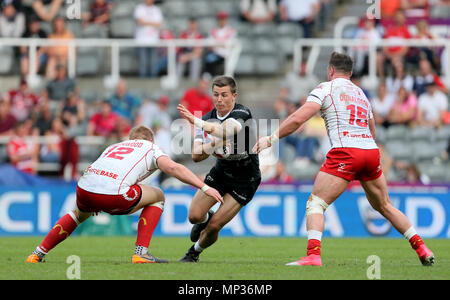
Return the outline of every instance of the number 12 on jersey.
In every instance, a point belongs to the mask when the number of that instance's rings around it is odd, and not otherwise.
[[[134,148],[126,147],[122,147],[114,146],[106,152],[104,156],[107,157],[121,160],[125,158],[122,156],[130,153],[134,151]]]
[[[350,110],[350,115],[349,124],[354,125],[356,122],[356,125],[363,127],[368,127],[367,110],[359,106],[357,106],[353,104],[346,106],[346,110]]]

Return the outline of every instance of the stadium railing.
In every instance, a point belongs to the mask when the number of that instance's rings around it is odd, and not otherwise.
[[[80,147],[85,146],[95,147],[99,148],[105,144],[106,138],[99,136],[78,136],[74,139]],[[31,141],[40,145],[45,145],[58,142],[61,140],[57,137],[39,136],[30,136],[25,139]],[[60,163],[58,162],[53,163],[47,162],[39,162],[37,165],[37,172],[48,172],[59,171],[60,167]],[[82,160],[78,164],[77,168],[79,172],[80,172],[87,168],[91,162]],[[7,146],[12,136],[0,136],[0,147]],[[0,157],[0,161],[5,159],[5,157]]]
[[[368,66],[369,68],[368,75],[363,84],[368,88],[371,89],[375,88],[378,82],[376,71],[376,62],[377,48],[384,47],[402,46],[413,47],[443,47],[444,55],[442,56],[447,58],[447,62],[443,62],[445,67],[443,70],[443,80],[446,85],[450,86],[450,62],[448,61],[450,57],[450,39],[444,39],[427,40],[419,39],[411,39],[398,41],[398,40],[383,39],[379,41],[369,41],[361,39],[343,39],[327,38],[321,39],[314,38],[310,39],[299,39],[295,41],[293,52],[293,70],[296,74],[300,68],[303,58],[304,47],[310,48],[309,54],[306,60],[306,74],[311,75],[315,69],[320,54],[321,48],[330,47],[334,48],[335,51],[339,51],[347,47],[365,46],[368,50]]]
[[[241,43],[238,39],[234,39],[226,41],[219,41],[212,39],[181,39],[163,40],[153,43],[138,42],[134,39],[97,39],[89,38],[66,40],[58,40],[27,38],[0,38],[0,44],[3,46],[25,46],[29,47],[29,59],[30,71],[28,77],[31,86],[36,85],[39,81],[37,74],[36,64],[37,58],[37,47],[48,46],[68,46],[68,75],[73,78],[76,77],[76,62],[77,64],[76,51],[77,47],[98,47],[109,48],[111,52],[110,58],[111,74],[105,77],[105,84],[113,85],[120,77],[120,48],[127,48],[151,47],[160,48],[167,48],[168,58],[167,76],[161,77],[161,85],[165,88],[176,88],[178,84],[176,67],[177,61],[176,57],[177,53],[177,48],[182,47],[226,47],[229,51],[230,55],[225,58],[225,75],[233,76],[242,48]]]

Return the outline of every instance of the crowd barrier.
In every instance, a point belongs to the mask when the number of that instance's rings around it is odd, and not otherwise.
[[[0,236],[28,236],[45,235],[59,218],[73,208],[76,200],[75,185],[59,186],[50,186],[41,186],[19,187],[0,186]],[[306,237],[305,220],[305,205],[310,192],[304,189],[289,191],[282,191],[274,189],[265,189],[257,192],[254,198],[221,232],[221,236],[272,237]],[[364,193],[356,190],[346,192],[327,210],[324,236],[337,237],[364,237],[377,236],[397,238],[403,237],[381,215],[370,207]],[[450,195],[447,188],[433,191],[411,191],[391,192],[390,195],[393,205],[404,212],[423,238],[450,238]],[[189,236],[191,226],[187,218],[188,209],[195,190],[190,188],[177,190],[165,190],[166,200],[164,212],[154,234],[158,236]],[[130,216],[111,216],[104,213],[92,218],[73,234],[106,234],[110,235],[135,234],[139,217],[139,212]]]

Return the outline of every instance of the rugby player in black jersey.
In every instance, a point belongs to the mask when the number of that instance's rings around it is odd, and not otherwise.
[[[232,77],[220,76],[213,80],[212,87],[214,109],[204,115],[201,119],[196,117],[181,104],[177,107],[182,117],[186,119],[197,128],[192,151],[192,157],[195,162],[201,162],[213,154],[217,159],[215,165],[205,177],[205,183],[218,190],[223,197],[224,202],[215,213],[210,209],[218,201],[202,193],[196,193],[190,205],[188,216],[190,222],[194,225],[191,231],[191,241],[195,243],[187,252],[180,262],[198,262],[199,254],[205,249],[217,241],[220,230],[237,215],[241,208],[251,201],[261,181],[261,176],[259,165],[258,155],[251,152],[252,142],[256,140],[256,123],[249,109],[243,105],[236,103],[237,93],[236,81]]]

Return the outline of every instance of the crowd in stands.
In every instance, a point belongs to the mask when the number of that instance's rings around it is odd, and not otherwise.
[[[170,125],[174,116],[167,110],[171,101],[179,101],[191,111],[208,112],[212,107],[209,88],[213,76],[224,73],[224,61],[229,53],[226,47],[188,47],[177,49],[177,74],[190,80],[192,87],[184,91],[179,100],[164,94],[155,99],[139,97],[128,90],[127,81],[121,79],[110,96],[96,102],[95,106],[87,106],[75,79],[67,76],[68,50],[67,46],[38,47],[36,69],[46,77],[46,85],[42,92],[37,94],[30,91],[26,78],[30,70],[28,47],[20,47],[14,51],[20,67],[20,80],[16,89],[2,91],[0,103],[0,136],[11,137],[7,148],[8,160],[24,172],[37,173],[37,162],[60,162],[59,174],[63,174],[66,166],[71,165],[71,178],[79,176],[77,169],[80,153],[76,136],[100,136],[106,139],[105,144],[125,138],[133,126],[143,124],[154,130],[156,141],[166,152],[170,153]],[[380,82],[376,91],[366,91],[372,105],[377,126],[387,128],[392,125],[425,126],[436,128],[450,122],[448,98],[449,88],[442,81],[442,47],[411,47],[397,46],[377,49],[377,72]],[[437,14],[450,8],[450,0],[381,0],[381,20],[363,16],[353,37],[374,41],[384,39],[436,39],[429,22],[431,13]],[[0,18],[0,37],[15,37],[57,39],[72,39],[77,36],[67,27],[67,20],[61,13],[65,0],[3,0]],[[222,42],[237,37],[238,32],[229,21],[236,17],[224,10],[218,10],[215,16],[217,23],[206,32],[200,30],[199,20],[191,16],[183,30],[176,32],[170,30],[161,7],[164,1],[144,0],[136,3],[132,16],[136,23],[134,38],[139,42],[152,42],[164,39],[203,39],[208,37]],[[303,38],[313,38],[316,32],[326,28],[331,0],[240,0],[239,21],[255,24],[289,22],[295,23],[302,28]],[[319,115],[312,119],[297,133],[281,141],[280,146],[281,156],[289,146],[295,151],[295,165],[300,168],[310,163],[321,164],[330,146],[323,121]],[[303,104],[308,94],[320,81],[313,76],[306,76],[306,64],[302,63],[299,73],[288,73],[282,83],[279,94],[273,105],[273,111],[281,121]],[[139,47],[135,50],[139,63],[137,77],[156,77],[167,71],[167,53],[165,48]],[[114,9],[120,1],[104,0],[91,0],[87,10],[83,11],[80,22],[84,28],[93,25],[109,29]],[[364,47],[347,48],[355,62],[353,81],[358,84],[368,71],[368,49]],[[293,181],[282,160],[264,170],[266,181]],[[52,22],[51,31],[41,27],[43,22]],[[48,142],[40,143],[38,138],[46,138]],[[412,22],[415,26],[414,33],[410,30]]]

